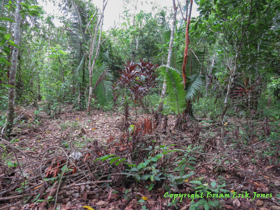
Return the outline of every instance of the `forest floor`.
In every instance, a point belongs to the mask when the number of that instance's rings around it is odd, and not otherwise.
[[[275,163],[278,157],[278,148],[275,156],[267,152],[271,146],[266,140],[258,140],[258,136],[267,131],[267,120],[245,120],[231,117],[225,125],[226,132],[226,142],[221,151],[218,146],[221,126],[217,123],[204,118],[197,122],[189,121],[183,124],[179,130],[173,128],[176,120],[175,116],[169,115],[165,126],[164,119],[160,119],[157,127],[153,115],[132,113],[127,125],[122,114],[117,112],[106,112],[94,110],[89,117],[84,111],[73,111],[71,107],[66,107],[55,119],[51,119],[43,112],[34,116],[35,108],[21,108],[17,109],[18,120],[13,133],[12,141],[8,142],[1,138],[0,151],[0,209],[54,209],[54,205],[60,210],[73,209],[123,209],[127,210],[140,209],[160,210],[165,209],[189,209],[191,205],[195,209],[251,209],[280,209],[280,165]],[[166,192],[174,194],[188,194],[203,193],[204,197],[193,200],[200,203],[201,207],[191,204],[192,198],[187,197],[178,199],[168,198]],[[100,160],[104,155],[115,154],[129,163],[137,166],[135,170],[129,169],[120,161],[119,165],[115,164],[119,159],[113,159],[109,156]],[[148,163],[140,171],[139,163]],[[138,175],[148,178],[137,181]],[[130,131],[123,131],[125,124]],[[157,163],[158,170],[153,166],[153,162]],[[227,193],[231,198],[222,198]],[[100,162],[94,162],[95,158],[99,158]],[[160,154],[163,158],[155,158]],[[214,193],[220,197],[214,198]]]

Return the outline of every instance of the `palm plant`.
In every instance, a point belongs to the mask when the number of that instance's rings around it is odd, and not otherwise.
[[[93,81],[93,83],[96,85],[93,87],[93,91],[97,99],[101,105],[109,104],[112,100],[112,81],[113,77],[107,63],[104,61],[97,60],[96,65],[94,70]]]
[[[188,80],[187,86],[185,91],[184,88],[181,72],[178,70],[174,68],[165,65],[161,65],[158,69],[159,70],[161,75],[166,78],[167,90],[168,95],[167,96],[168,102],[170,109],[176,113],[178,115],[179,115],[185,110],[186,106],[186,100],[190,101],[194,99],[194,98],[201,88],[203,84],[202,81],[202,76],[200,73],[192,75],[193,76],[188,77],[189,82]],[[191,112],[189,116],[193,116]],[[166,70],[165,68],[167,68],[167,72]]]

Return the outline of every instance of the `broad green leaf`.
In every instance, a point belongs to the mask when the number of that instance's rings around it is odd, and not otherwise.
[[[151,160],[155,162],[159,159],[157,157],[155,157],[151,158]]]
[[[66,170],[67,169],[67,165],[64,165],[61,170],[62,172]]]
[[[163,158],[163,154],[159,153],[161,154],[157,154],[156,157],[159,158]]]
[[[15,47],[20,48],[19,46],[15,44],[12,40],[9,40],[7,44]]]
[[[5,34],[4,37],[6,40],[9,40],[11,36],[11,34]]]
[[[150,176],[151,175],[147,174],[142,176],[142,180],[147,180]]]
[[[117,160],[121,158],[119,157],[115,157],[110,160],[110,164],[112,164]]]
[[[117,166],[121,163],[127,159],[125,158],[124,158],[120,160],[115,163],[116,167]]]
[[[0,63],[2,61],[3,62],[7,64],[7,65],[11,65],[10,61],[9,63],[5,58],[0,58]]]
[[[0,17],[0,21],[2,20],[6,21],[13,22],[15,21],[11,19],[6,17],[2,17],[1,19]]]
[[[190,183],[195,184],[202,185],[201,181],[195,180],[191,181],[190,182]]]
[[[156,181],[160,181],[160,178],[158,176],[154,176],[154,178]]]
[[[213,181],[212,180],[211,185],[214,189],[215,188],[217,184],[215,183],[217,182]]]

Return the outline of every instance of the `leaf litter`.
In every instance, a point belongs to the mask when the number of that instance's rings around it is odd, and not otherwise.
[[[92,116],[87,116],[85,112],[74,111],[69,107],[55,119],[49,119],[46,114],[42,112],[36,121],[33,108],[18,110],[18,116],[22,115],[25,122],[17,123],[13,131],[13,141],[8,142],[1,138],[1,153],[9,157],[9,165],[0,160],[0,209],[54,209],[55,205],[59,209],[140,209],[144,206],[148,209],[176,209],[170,205],[172,199],[165,197],[165,186],[170,186],[169,192],[186,194],[195,192],[191,181],[198,180],[209,185],[213,182],[219,183],[222,179],[226,184],[224,189],[240,193],[247,190],[252,196],[254,192],[261,193],[272,193],[273,197],[269,199],[258,198],[253,201],[247,198],[219,199],[222,209],[278,209],[280,180],[279,176],[280,170],[278,165],[268,164],[273,161],[273,156],[260,157],[259,155],[268,145],[265,141],[259,142],[253,137],[251,143],[241,148],[232,146],[239,136],[235,131],[228,129],[229,138],[223,152],[218,151],[216,145],[220,125],[206,122],[188,122],[182,125],[180,130],[173,129],[176,122],[175,116],[169,115],[167,127],[164,128],[163,118],[159,124],[154,119],[154,114],[142,114],[135,119],[134,115],[129,119],[130,131],[124,131],[124,121],[122,113],[114,112],[93,111]],[[138,182],[128,177],[129,172],[125,172],[125,166],[123,161],[116,166],[117,159],[111,163],[107,160],[96,162],[95,160],[111,154],[124,158],[129,163],[139,164],[146,158],[142,154],[145,149],[158,145],[171,145],[169,149],[183,149],[190,145],[199,146],[203,149],[189,154],[196,160],[182,170],[186,175],[193,170],[194,174],[176,185],[172,185],[170,180],[161,181],[145,180]],[[165,172],[178,176],[180,172],[174,170],[176,160],[184,158],[184,153],[178,151],[169,156],[169,160],[158,162],[158,166],[165,168]],[[184,198],[183,202],[177,202],[176,206],[180,209],[187,209],[191,204],[191,199]],[[234,124],[242,127],[242,123],[237,119],[230,119],[227,125]],[[137,149],[141,153],[134,153]],[[258,126],[263,126],[261,121]]]

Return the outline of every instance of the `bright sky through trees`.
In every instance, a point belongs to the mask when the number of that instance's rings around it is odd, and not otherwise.
[[[110,27],[114,26],[114,24],[119,22],[123,22],[122,15],[125,10],[125,5],[123,0],[109,0],[105,11],[104,26],[103,25],[104,30],[108,30]],[[170,8],[170,10],[173,6],[172,0],[154,0],[152,1],[138,1],[137,8],[137,13],[141,11],[142,10],[147,13],[151,12],[153,13],[158,11],[153,9],[153,7],[157,7],[158,9],[159,10],[164,7]],[[56,16],[60,16],[61,12],[59,11],[57,6],[56,6],[51,2],[44,2],[43,4],[42,0],[38,0],[39,4],[43,7],[47,14],[50,14]],[[192,17],[196,17],[200,14],[197,10],[197,6],[195,3],[192,12]],[[94,0],[94,4],[96,4],[100,9],[102,6],[102,0]],[[127,9],[133,11],[134,11],[134,8],[132,8],[132,4],[134,4],[134,2],[127,4]],[[56,20],[54,24],[59,25],[59,20]],[[181,2],[181,5],[184,5],[185,2]]]

